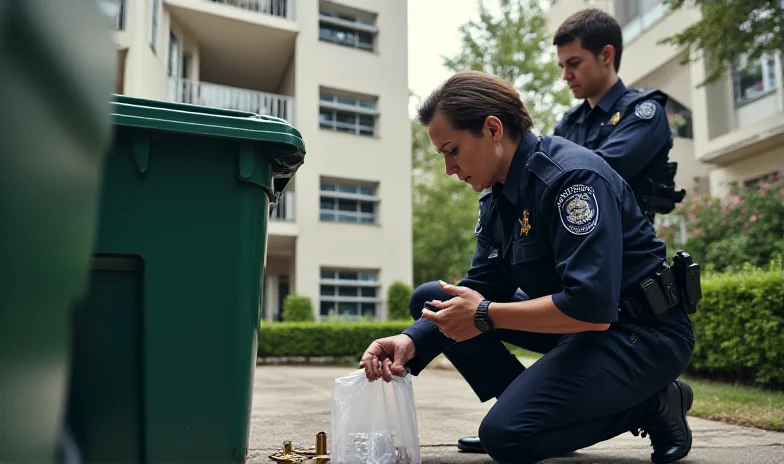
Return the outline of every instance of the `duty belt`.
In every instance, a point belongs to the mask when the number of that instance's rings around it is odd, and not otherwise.
[[[643,279],[630,294],[621,296],[619,308],[621,319],[629,319],[637,321],[653,321],[661,318],[677,310],[684,310],[689,314],[695,313],[697,302],[702,298],[699,265],[692,260],[688,253],[680,251],[674,256],[672,268],[664,264],[653,276]]]

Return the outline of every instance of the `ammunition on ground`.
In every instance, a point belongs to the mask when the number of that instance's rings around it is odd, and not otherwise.
[[[315,452],[316,456],[323,456],[327,454],[327,438],[326,433],[322,431],[316,435]]]
[[[283,450],[277,453],[270,455],[269,458],[274,461],[278,463],[287,463],[291,464],[295,463],[299,463],[303,460],[303,456],[293,453],[292,448],[292,444],[290,440],[285,440]]]
[[[308,449],[304,448],[293,448],[290,440],[285,440],[283,449],[276,453],[268,457],[277,463],[296,464],[327,464],[330,460],[327,445],[327,434],[324,432],[319,432],[316,436],[315,448]]]

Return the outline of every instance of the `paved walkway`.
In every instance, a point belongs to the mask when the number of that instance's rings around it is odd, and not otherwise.
[[[267,456],[283,446],[283,440],[292,440],[294,446],[314,447],[316,433],[323,431],[331,434],[331,391],[334,378],[351,373],[354,369],[343,367],[258,366],[256,371],[249,458],[249,464],[271,463]],[[478,425],[493,402],[481,404],[456,371],[429,368],[413,380],[423,463],[493,463],[486,455],[460,453],[454,445],[460,436],[475,433]],[[694,437],[692,453],[681,463],[706,464],[755,464],[784,462],[784,433],[777,433],[742,427],[696,418],[689,418]],[[628,433],[580,451],[568,457],[549,460],[545,463],[650,463],[650,441]]]

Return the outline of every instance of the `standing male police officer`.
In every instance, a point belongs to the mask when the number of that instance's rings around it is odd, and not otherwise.
[[[617,74],[620,67],[623,44],[622,30],[614,18],[598,9],[586,9],[573,14],[555,32],[553,43],[557,48],[559,64],[563,69],[563,78],[576,98],[584,99],[583,103],[569,110],[555,128],[554,135],[561,136],[594,151],[605,159],[630,185],[645,216],[653,223],[655,213],[668,213],[681,201],[686,191],[674,191],[674,179],[677,163],[668,163],[668,154],[672,146],[672,135],[664,108],[668,98],[662,91],[627,88]]]
[[[458,73],[430,95],[418,112],[420,121],[428,126],[429,137],[445,158],[447,175],[455,175],[478,191],[490,189],[481,202],[480,223],[476,230],[478,246],[469,272],[459,287],[436,282],[417,287],[409,304],[415,321],[401,334],[372,341],[360,361],[370,381],[406,375],[406,366],[416,376],[439,354],[445,352],[481,400],[498,399],[479,426],[479,448],[499,462],[533,462],[584,448],[628,431],[644,430],[651,437],[654,463],[671,463],[688,455],[692,439],[685,415],[694,398],[688,385],[676,380],[691,359],[695,338],[689,316],[700,297],[699,271],[686,255],[678,254],[673,267],[665,266],[666,245],[654,235],[652,226],[640,212],[629,185],[602,159],[589,150],[562,138],[533,135],[532,120],[514,88],[502,79],[473,71]],[[504,341],[545,355],[527,370],[503,345]],[[531,299],[512,301],[516,288],[521,288]]]

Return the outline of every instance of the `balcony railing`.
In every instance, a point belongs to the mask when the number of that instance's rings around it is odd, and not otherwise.
[[[169,100],[178,102],[254,113],[279,117],[293,124],[294,99],[292,97],[226,86],[187,79],[171,78],[169,82]]]
[[[294,206],[294,191],[285,191],[278,201],[277,205],[272,208],[270,214],[270,219],[276,221],[286,221],[291,222],[295,221]]]
[[[219,3],[229,5],[247,10],[276,16],[292,20],[294,19],[293,10],[294,0],[209,0],[215,3]]]
[[[124,30],[125,0],[99,0],[98,3],[100,10],[108,17],[112,27],[117,30]]]

